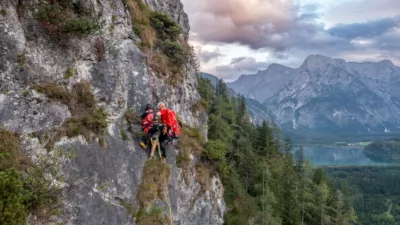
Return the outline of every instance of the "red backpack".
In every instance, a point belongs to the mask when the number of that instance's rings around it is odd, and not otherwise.
[[[172,110],[168,109],[164,109],[166,110],[166,113],[164,117],[163,115],[162,122],[168,127],[170,131],[169,135],[174,138],[179,138],[181,134],[182,131],[181,126],[176,117],[176,113]]]

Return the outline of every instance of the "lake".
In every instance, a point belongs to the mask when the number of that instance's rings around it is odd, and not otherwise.
[[[367,158],[364,154],[362,148],[353,148],[347,147],[343,148],[330,146],[304,146],[304,153],[306,157],[308,157],[314,166],[331,165],[383,165],[385,164],[376,163]]]

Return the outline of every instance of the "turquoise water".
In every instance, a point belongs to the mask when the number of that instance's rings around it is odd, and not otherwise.
[[[305,156],[309,158],[313,165],[317,166],[328,165],[386,165],[381,163],[376,163],[367,158],[364,154],[362,148],[342,148],[338,147],[318,146],[304,146],[304,152]]]

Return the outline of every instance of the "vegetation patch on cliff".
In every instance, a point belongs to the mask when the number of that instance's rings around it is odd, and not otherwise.
[[[163,212],[162,209],[156,206],[153,206],[148,212],[144,210],[143,209],[136,213],[135,216],[135,220],[137,225],[162,225],[167,223],[168,221],[168,219]]]
[[[1,142],[0,149],[0,170],[3,170],[11,167],[18,168],[19,168],[20,164],[26,160],[20,150],[20,141],[18,135],[16,134],[3,129],[0,129],[0,144]]]
[[[26,224],[26,216],[30,213],[34,214],[36,217],[44,219],[59,212],[58,207],[60,203],[60,198],[62,187],[55,182],[63,180],[58,170],[60,161],[57,157],[45,156],[39,158],[38,162],[34,163],[29,162],[20,149],[20,141],[18,135],[0,128],[0,144],[1,142],[0,152],[0,224]],[[25,162],[23,167],[21,161]]]
[[[177,166],[181,168],[183,172],[185,182],[188,186],[190,178],[193,173],[191,165],[191,160],[190,155],[199,156],[203,149],[204,142],[204,138],[201,133],[199,129],[190,127],[187,125],[183,125],[182,134],[178,141],[177,146],[179,150],[179,154],[177,155],[176,160]]]
[[[68,79],[76,75],[77,73],[77,71],[73,68],[69,67],[68,69],[67,67],[67,70],[64,76],[64,79]]]
[[[140,208],[139,210],[135,210],[133,206],[130,204],[126,202],[121,199],[117,199],[121,205],[125,208],[132,217],[135,218],[135,223],[138,225],[154,225],[154,224],[158,225],[162,225],[166,223],[168,219],[167,219],[166,215],[162,211],[162,209],[155,205],[153,205],[150,209],[146,211],[144,208]]]
[[[192,53],[192,48],[184,41],[182,37],[183,30],[181,26],[164,13],[153,11],[145,4],[140,0],[124,0],[125,5],[131,14],[134,32],[141,40],[140,46],[144,52],[151,53],[149,60],[150,68],[159,75],[166,77],[169,84],[174,86],[184,79],[184,67],[190,60]]]
[[[169,165],[158,160],[147,160],[144,166],[142,174],[142,178],[141,183],[137,192],[137,198],[139,203],[139,207],[137,211],[131,204],[119,199],[121,205],[125,207],[128,211],[135,219],[136,224],[141,225],[165,224],[167,220],[166,215],[162,211],[155,203],[156,199],[167,200],[168,191],[168,187],[167,187],[171,172]]]
[[[74,85],[70,92],[63,86],[51,83],[35,85],[31,88],[35,89],[39,92],[45,94],[48,98],[56,100],[68,106],[73,116],[67,119],[66,119],[62,126],[54,131],[46,147],[49,151],[54,147],[54,143],[59,140],[62,136],[75,137],[79,135],[83,135],[89,143],[93,135],[99,137],[99,141],[102,147],[104,145],[102,136],[107,126],[107,115],[102,108],[96,108],[94,96],[91,90],[90,84],[86,82],[82,82]]]
[[[167,164],[162,162],[158,160],[147,160],[145,165],[143,169],[142,178],[137,195],[138,200],[141,207],[148,209],[154,202],[157,198],[164,200],[167,190],[167,186],[170,176],[170,172],[171,174],[170,168]]]
[[[133,109],[128,109],[124,114],[124,118],[126,123],[127,129],[134,139],[135,138],[140,138],[146,136],[146,134],[141,130],[141,126],[139,130],[139,125],[141,124],[141,120],[139,114]],[[124,136],[123,134],[125,131],[123,128],[121,131],[121,135],[124,140]],[[127,134],[126,137],[127,139]]]
[[[61,38],[64,34],[80,37],[84,37],[88,36],[97,32],[102,29],[102,24],[96,20],[94,16],[94,12],[86,5],[91,3],[88,1],[76,0],[78,1],[68,0],[40,0],[36,7],[36,19],[38,19],[49,34]]]

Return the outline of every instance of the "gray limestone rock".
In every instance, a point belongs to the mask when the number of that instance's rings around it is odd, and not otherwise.
[[[121,0],[100,0],[88,2],[104,25],[102,34],[90,36],[86,38],[69,37],[60,44],[59,40],[49,36],[34,18],[29,6],[38,2],[33,0],[3,0],[0,8],[5,10],[6,14],[0,16],[0,127],[19,133],[22,137],[23,151],[33,159],[47,152],[44,148],[45,142],[31,135],[34,132],[48,132],[60,126],[71,114],[68,107],[32,89],[33,85],[40,83],[53,83],[66,86],[70,91],[75,83],[88,81],[95,96],[96,106],[104,108],[108,115],[108,126],[105,136],[106,147],[100,147],[97,141],[93,140],[88,143],[83,136],[69,139],[65,136],[55,144],[60,148],[73,150],[77,157],[68,161],[62,169],[68,191],[64,197],[62,215],[50,218],[45,224],[108,225],[135,224],[134,219],[118,200],[123,200],[137,207],[136,194],[141,181],[143,167],[148,155],[138,146],[138,139],[129,136],[128,140],[122,141],[121,130],[126,129],[123,116],[129,108],[139,113],[150,100],[149,95],[153,90],[159,100],[166,102],[167,106],[175,110],[185,124],[200,127],[206,133],[206,114],[202,112],[193,113],[192,108],[200,98],[196,90],[197,82],[194,69],[188,65],[185,80],[174,88],[167,88],[164,80],[148,72],[146,56],[138,47],[139,38],[134,35],[130,16]],[[182,170],[176,166],[175,160],[178,150],[171,145],[167,154],[167,160],[173,171],[168,186],[174,224],[222,224],[225,211],[225,204],[223,198],[223,188],[218,177],[214,177],[211,190],[205,193],[201,192],[200,185],[193,179],[187,186],[183,180]],[[145,2],[154,10],[160,11],[168,14],[184,28],[186,41],[189,33],[188,17],[183,10],[182,3],[178,0],[146,0]],[[99,62],[96,55],[95,42],[100,41],[105,45],[105,58]],[[35,215],[29,215],[28,224],[43,224]],[[64,75],[70,67],[76,70],[76,75],[65,80]]]

